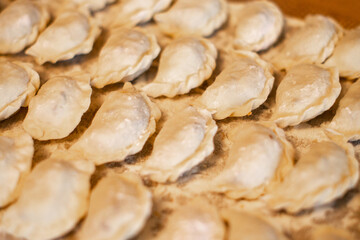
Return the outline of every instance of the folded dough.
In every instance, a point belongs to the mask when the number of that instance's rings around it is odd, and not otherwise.
[[[90,84],[90,77],[86,75],[79,74],[71,76],[57,76],[50,79],[44,84],[41,87],[37,95],[30,100],[27,114],[22,124],[25,130],[34,138],[39,140],[60,139],[69,135],[76,127],[79,123],[84,112],[86,112],[89,107],[92,90]]]

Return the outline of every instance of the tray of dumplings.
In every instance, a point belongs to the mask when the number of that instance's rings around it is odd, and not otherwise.
[[[0,30],[0,240],[26,240],[195,239],[279,239],[283,240],[360,239],[359,159],[360,155],[360,66],[360,28],[347,29],[328,16],[313,14],[300,19],[284,15],[281,9],[271,1],[229,2],[222,0],[52,0],[1,1]]]

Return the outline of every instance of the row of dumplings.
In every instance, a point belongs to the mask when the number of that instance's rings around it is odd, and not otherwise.
[[[28,239],[51,239],[64,235],[73,229],[80,219],[87,215],[79,230],[75,234],[75,239],[127,239],[137,234],[143,227],[151,212],[152,200],[150,190],[144,186],[139,175],[128,171],[121,174],[104,176],[90,193],[90,179],[95,170],[95,165],[76,150],[57,150],[47,159],[38,164],[30,171],[34,148],[32,139],[22,128],[14,128],[3,133],[0,139],[1,153],[4,158],[0,167],[2,185],[7,187],[0,192],[1,206],[9,206],[3,211],[0,223],[0,232]],[[273,123],[265,122],[259,123],[246,122],[238,124],[233,130],[231,138],[232,144],[225,162],[225,166],[215,178],[195,187],[196,195],[206,192],[221,193],[232,199],[257,199],[262,197],[273,211],[283,209],[290,213],[296,213],[302,210],[324,205],[342,196],[358,182],[359,168],[352,146],[344,141],[328,141],[312,143],[307,151],[294,164],[294,147],[286,140],[284,132]],[[190,107],[167,121],[155,140],[153,152],[140,168],[134,170],[143,176],[157,182],[174,181],[204,159],[213,149],[213,137],[217,128],[209,113]],[[209,234],[209,239],[223,239],[224,227],[218,217],[214,207],[202,201],[183,207],[171,215],[160,235],[160,239],[172,239],[178,234],[192,238]],[[236,240],[238,224],[236,219],[244,217],[244,221],[254,221],[258,227],[264,226],[267,230],[256,230],[247,234],[274,234],[281,239],[280,234],[267,223],[255,216],[244,215],[231,211],[224,215],[225,221],[235,221],[234,237]],[[121,100],[138,101],[141,96],[131,96],[125,94]],[[90,151],[100,150],[108,157],[108,149],[91,146]],[[136,144],[124,151],[133,150],[143,144],[140,139]],[[197,221],[204,222],[206,229],[192,225]],[[126,140],[122,138],[117,141],[122,144]],[[95,139],[99,142],[107,139]]]

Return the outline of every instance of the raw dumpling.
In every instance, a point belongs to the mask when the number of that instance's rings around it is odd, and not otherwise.
[[[91,11],[95,11],[103,9],[107,4],[109,4],[113,3],[118,0],[68,0],[72,3],[75,4],[77,8],[83,8],[87,9]]]
[[[335,48],[332,56],[327,60],[326,65],[332,65],[336,66],[339,70],[340,76],[345,78],[354,79],[360,77],[360,25],[356,28],[345,32],[344,37],[339,40]]]
[[[199,110],[190,106],[176,114],[166,121],[163,127],[160,131],[155,140],[153,150],[151,156],[146,160],[141,172],[144,175],[149,176],[151,180],[159,182],[175,181],[184,173],[200,163],[209,155],[213,152],[214,148],[213,139],[218,127],[208,111],[203,109]]]
[[[126,83],[122,90],[114,92],[107,96],[104,102],[96,114],[90,126],[73,146],[74,150],[79,152],[87,159],[92,161],[97,165],[113,161],[123,161],[127,156],[141,151],[146,141],[155,131],[156,121],[160,118],[161,113],[157,106],[143,93],[136,90],[130,83]]]
[[[225,160],[225,168],[212,181],[210,189],[212,191],[224,193],[228,197],[237,199],[241,198],[254,199],[258,197],[264,193],[268,185],[277,182],[281,182],[286,174],[289,172],[293,165],[294,151],[293,147],[286,139],[284,132],[273,124],[267,123],[260,124],[249,122],[240,123],[237,128],[231,130],[232,137],[230,139],[232,143],[228,157]]]
[[[335,45],[341,33],[340,26],[332,19],[319,15],[310,15],[305,18],[305,24],[301,27],[285,38],[284,42],[279,47],[278,51],[272,59],[272,63],[279,69],[287,69],[295,65],[302,63],[322,63],[332,54]]]
[[[169,7],[172,1],[173,0],[121,0],[119,4],[119,9],[120,9],[118,17],[115,21],[114,25],[135,25],[139,23],[143,23],[147,22],[151,20],[154,14],[162,11]]]
[[[294,126],[311,119],[319,115],[330,108],[334,103],[341,91],[338,72],[336,68],[327,68],[323,66],[310,64],[302,64],[293,67],[289,70],[279,85],[276,92],[276,104],[272,118],[280,127]]]
[[[156,239],[161,240],[179,240],[183,239],[190,240],[219,240],[224,239],[225,235],[225,230],[224,225],[215,207],[209,204],[206,200],[200,198],[196,198],[191,200],[178,208],[170,215],[168,220],[164,228]]]
[[[355,157],[352,145],[344,143],[344,148],[333,142],[319,142],[312,144],[307,152],[301,155],[295,166],[279,185],[274,186],[270,193],[269,206],[275,209],[284,209],[288,212],[294,213],[304,209],[316,207],[330,202],[344,195],[350,189],[356,185],[359,175],[358,163]]]
[[[44,29],[49,19],[49,14],[45,8],[39,3],[34,1],[26,0],[17,0],[4,9],[0,14],[0,54],[4,54],[17,53],[23,50],[27,46],[33,43],[36,39],[40,31]]]
[[[235,35],[234,44],[236,48],[252,51],[259,51],[264,50],[268,48],[276,42],[280,35],[284,26],[284,18],[282,13],[280,9],[273,3],[269,1],[254,1],[246,3],[244,7],[237,13],[235,27]]]
[[[94,165],[90,162],[76,158],[69,157],[69,152],[64,152],[43,161],[38,164],[26,179],[21,193],[18,199],[15,203],[5,210],[0,223],[0,230],[20,238],[25,238],[29,240],[45,240],[57,238],[69,232],[86,213],[88,208],[88,199],[90,191],[90,176],[95,170]],[[62,156],[68,156],[68,160],[63,160]]]
[[[169,97],[173,97],[179,94],[183,94],[187,93],[192,89],[201,85],[204,81],[210,77],[216,65],[217,49],[209,40],[195,37],[186,37],[175,40],[168,45],[161,54],[158,72],[154,81],[144,87],[143,90],[149,95],[153,97],[165,96]]]
[[[92,86],[99,88],[103,87],[106,85],[118,82],[125,82],[133,80],[148,69],[151,65],[153,59],[157,57],[160,51],[160,47],[157,43],[155,35],[147,33],[138,28],[133,29],[123,28],[118,28],[112,32],[109,38],[100,52],[97,69],[95,76],[91,82]]]
[[[76,127],[79,123],[83,114],[89,108],[92,89],[90,85],[90,77],[85,75],[78,75],[73,77],[67,76],[59,76],[49,79],[40,89],[37,95],[30,100],[27,114],[22,124],[25,130],[34,138],[39,140],[60,139],[69,135]]]
[[[285,240],[286,238],[276,229],[269,223],[263,219],[259,216],[245,212],[241,212],[234,209],[226,209],[221,212],[223,219],[227,222],[228,226],[228,236],[227,240]]]
[[[98,182],[91,194],[89,212],[81,228],[76,237],[79,240],[124,240],[132,238],[141,230],[150,214],[151,214],[152,200],[150,191],[143,185],[141,178],[133,174],[125,173],[118,176],[108,176]]]
[[[359,122],[360,116],[360,80],[358,80],[352,84],[346,93],[344,97],[340,100],[338,108],[334,117],[330,123],[323,126],[331,132],[340,133],[344,135],[347,139],[352,141],[360,139],[360,120]]]
[[[38,73],[31,68],[29,64],[18,62],[8,62],[4,60],[0,60],[0,120],[3,120],[9,117],[19,110],[23,106],[28,106],[30,99],[34,96],[40,85],[40,79]]]
[[[40,35],[35,44],[26,50],[26,54],[33,56],[38,64],[42,64],[46,62],[50,62],[55,63],[60,60],[68,60],[79,54],[87,54],[92,50],[94,41],[100,33],[100,29],[93,19],[80,12],[74,11],[66,11],[59,15],[49,27],[42,33]]]
[[[0,136],[0,209],[15,200],[18,196],[20,192],[24,179],[30,171],[31,167],[34,150],[33,139],[24,130],[15,128],[2,133]]]
[[[233,60],[217,77],[212,85],[209,86],[198,100],[199,105],[209,110],[213,115],[214,119],[223,119],[232,116],[245,116],[265,102],[273,86],[274,81],[271,65],[264,61],[255,53],[244,51],[237,51]]]
[[[227,9],[227,4],[225,0],[177,0],[167,12],[156,14],[154,18],[160,29],[165,33],[172,36],[187,35],[209,36],[226,21],[228,12]]]

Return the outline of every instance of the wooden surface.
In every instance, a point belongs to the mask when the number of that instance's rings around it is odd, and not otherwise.
[[[271,0],[275,1],[285,14],[293,16],[302,18],[309,14],[321,14],[329,16],[337,20],[343,27],[348,28],[352,28],[360,25],[360,0]]]

